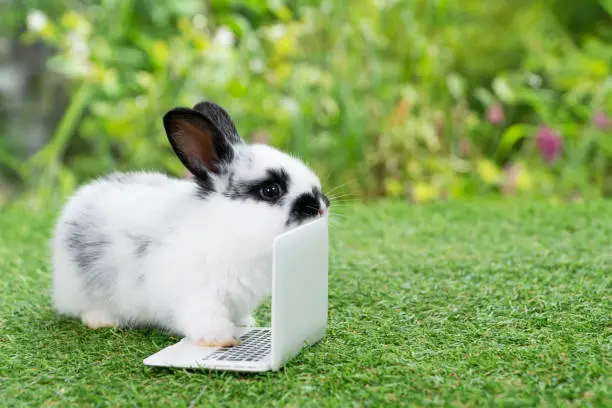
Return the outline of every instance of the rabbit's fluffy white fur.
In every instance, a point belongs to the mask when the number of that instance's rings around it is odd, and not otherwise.
[[[195,176],[195,180],[169,178],[163,174],[147,172],[116,173],[81,187],[65,206],[58,220],[52,242],[53,266],[53,302],[58,312],[81,319],[88,327],[121,326],[154,326],[166,329],[204,345],[234,345],[236,325],[253,325],[252,312],[271,291],[271,251],[274,237],[290,228],[324,213],[329,205],[317,176],[299,160],[265,145],[246,145],[239,138],[228,115],[218,105],[208,102],[191,110],[183,108],[170,112],[165,119],[166,130],[178,156]],[[283,195],[276,195],[279,186]],[[200,130],[193,131],[194,122]]]

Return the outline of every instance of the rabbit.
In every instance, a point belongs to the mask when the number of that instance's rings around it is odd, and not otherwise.
[[[172,149],[192,176],[188,178],[172,178],[161,173],[142,171],[108,174],[80,187],[65,204],[56,222],[52,239],[52,300],[54,308],[59,314],[79,319],[89,328],[110,327],[156,327],[184,337],[199,345],[223,347],[237,344],[237,327],[254,325],[252,313],[271,292],[271,259],[273,239],[279,234],[328,213],[330,205],[316,174],[299,159],[265,144],[247,144],[239,135],[231,117],[222,107],[211,101],[203,101],[191,108],[176,107],[163,116],[163,125]]]

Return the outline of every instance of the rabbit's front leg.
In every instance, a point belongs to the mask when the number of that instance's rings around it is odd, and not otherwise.
[[[176,330],[180,332],[190,340],[201,346],[214,347],[224,347],[236,345],[238,342],[235,336],[236,327],[229,317],[231,314],[227,307],[219,300],[212,298],[204,299],[199,297],[184,301],[176,311],[174,326]]]

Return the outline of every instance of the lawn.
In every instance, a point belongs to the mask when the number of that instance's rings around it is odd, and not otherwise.
[[[50,274],[47,245],[55,213],[39,214],[18,206],[0,211],[0,406],[83,405],[110,406],[314,406],[365,406],[426,405],[465,406],[501,405],[506,406],[612,406],[611,327],[612,203],[601,202],[563,206],[507,203],[452,203],[416,206],[390,202],[345,207],[331,228],[330,303],[328,332],[322,343],[302,354],[279,373],[249,375],[214,372],[145,368],[141,359],[177,340],[152,330],[87,330],[78,323],[55,316],[49,303]]]

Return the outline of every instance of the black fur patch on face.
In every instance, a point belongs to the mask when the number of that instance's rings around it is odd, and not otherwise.
[[[305,193],[298,196],[293,203],[289,214],[289,218],[287,222],[287,225],[295,223],[299,224],[300,223],[307,219],[316,217],[319,214],[320,204],[318,197],[312,193]]]
[[[277,204],[282,205],[290,183],[290,178],[286,171],[282,169],[268,169],[265,177],[256,180],[242,181],[235,181],[233,173],[229,179],[229,187],[226,196],[233,199],[239,199],[244,200],[249,199],[262,202],[266,202],[272,205]],[[278,196],[272,197],[267,197],[262,194],[262,189],[273,185],[277,186],[279,190]]]
[[[323,201],[325,208],[329,208],[329,200],[318,188],[314,187],[311,192],[302,194],[297,197],[293,203],[289,215],[286,225],[296,224],[300,224],[309,219],[315,218],[320,215],[321,205],[321,200]]]
[[[66,245],[72,252],[73,258],[85,280],[85,286],[90,289],[99,288],[108,288],[112,283],[102,262],[104,256],[107,249],[110,244],[110,238],[100,231],[96,222],[90,219],[82,219],[84,220],[69,222],[68,224],[69,228]]]

